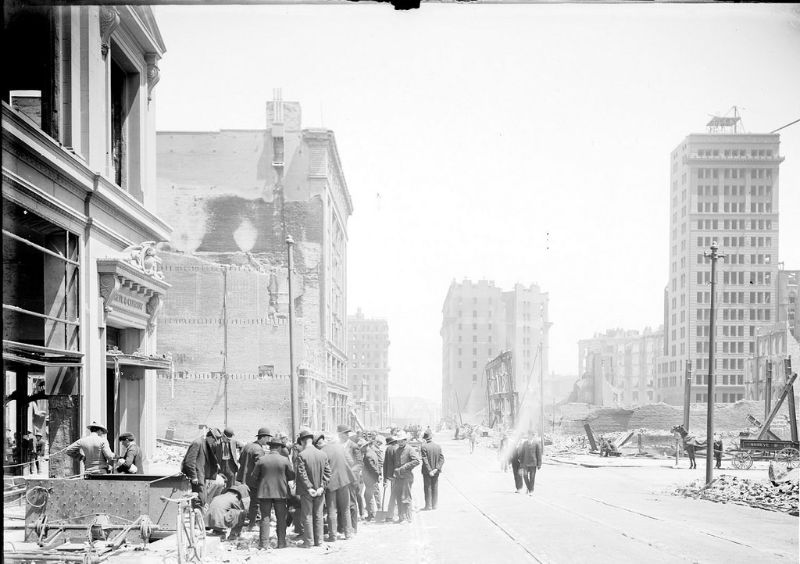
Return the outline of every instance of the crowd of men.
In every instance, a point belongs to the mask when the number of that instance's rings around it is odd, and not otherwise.
[[[421,466],[425,495],[425,510],[436,509],[438,502],[438,479],[444,463],[444,455],[433,439],[430,429],[425,430],[420,448],[410,444],[407,431],[394,429],[386,436],[373,432],[353,432],[347,425],[339,425],[335,435],[316,434],[303,429],[294,440],[267,427],[260,427],[253,442],[244,445],[236,440],[232,429],[212,429],[191,443],[184,457],[181,470],[190,479],[197,506],[205,510],[207,527],[220,536],[237,538],[244,528],[253,529],[258,524],[259,548],[270,550],[271,518],[274,513],[278,549],[288,547],[287,530],[290,525],[299,540],[297,547],[308,548],[351,538],[358,532],[359,521],[371,522],[380,519],[397,523],[410,522],[412,518],[412,489],[415,467]],[[388,509],[383,511],[388,492]]]

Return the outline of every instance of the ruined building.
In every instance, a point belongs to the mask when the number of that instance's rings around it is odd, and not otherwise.
[[[294,270],[292,279],[295,310],[294,357],[299,380],[300,424],[317,429],[331,429],[351,419],[347,378],[346,297],[347,223],[353,209],[332,130],[301,128],[301,108],[297,102],[283,102],[278,91],[274,100],[266,103],[266,123],[263,129],[202,132],[159,131],[157,152],[159,193],[158,210],[174,228],[168,252],[163,253],[164,269],[173,284],[173,297],[160,314],[159,346],[173,354],[176,380],[186,386],[198,380],[229,378],[230,412],[252,397],[236,398],[239,381],[258,379],[261,411],[236,426],[255,429],[264,422],[289,431],[289,355],[287,237],[294,239]],[[217,386],[196,410],[187,412],[197,420],[166,421],[167,425],[222,424]],[[171,393],[170,403],[179,413],[182,394]]]

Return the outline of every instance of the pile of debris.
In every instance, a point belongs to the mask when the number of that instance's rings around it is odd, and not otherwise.
[[[776,486],[768,481],[760,481],[747,479],[729,475],[722,475],[705,488],[704,480],[695,480],[687,486],[674,490],[674,495],[718,502],[739,504],[772,511],[785,512],[798,517],[798,496],[800,492],[800,483],[795,480],[782,483]]]
[[[173,466],[180,467],[181,463],[186,452],[186,447],[179,445],[164,444],[160,441],[157,443],[155,452],[152,461],[155,464],[163,464]]]

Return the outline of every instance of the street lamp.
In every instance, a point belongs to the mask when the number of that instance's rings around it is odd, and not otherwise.
[[[719,258],[723,258],[726,256],[718,253],[718,247],[716,241],[712,241],[710,252],[704,252],[704,256],[711,259],[711,291],[710,314],[709,349],[709,364],[707,390],[707,442],[706,465],[706,485],[710,484],[713,478],[713,431],[714,387],[714,351],[715,329],[715,281],[716,263]]]
[[[297,436],[297,421],[298,409],[297,386],[294,359],[293,330],[294,316],[294,306],[292,290],[293,250],[294,242],[292,237],[289,234],[286,239],[288,258],[288,297],[289,335],[290,379],[291,426],[292,440]]]

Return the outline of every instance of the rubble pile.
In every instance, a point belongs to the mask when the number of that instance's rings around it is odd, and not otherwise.
[[[156,448],[152,461],[155,464],[163,464],[173,466],[180,467],[182,461],[186,451],[186,447],[179,445],[171,445],[158,442]]]
[[[800,495],[800,484],[795,479],[775,486],[768,481],[760,481],[747,479],[729,475],[723,475],[716,479],[706,488],[704,480],[695,480],[687,486],[674,490],[674,495],[725,503],[733,503],[773,511],[785,512],[798,517],[798,495]]]

